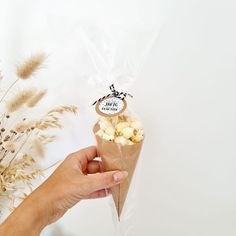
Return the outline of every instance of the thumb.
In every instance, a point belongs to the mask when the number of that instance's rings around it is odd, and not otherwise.
[[[128,172],[126,171],[108,171],[110,172],[105,172],[87,176],[88,180],[88,183],[90,187],[90,191],[92,192],[103,189],[109,188],[116,185],[120,183],[128,176]]]

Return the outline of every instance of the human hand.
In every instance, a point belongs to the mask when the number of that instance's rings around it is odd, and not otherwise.
[[[56,220],[63,215],[66,211],[72,207],[78,202],[83,199],[99,198],[107,196],[110,191],[111,187],[120,183],[124,180],[128,173],[125,171],[117,171],[103,172],[102,162],[93,159],[97,156],[97,148],[92,146],[71,154],[64,161],[48,179],[39,189],[38,191],[47,194],[51,195],[52,205],[51,203],[50,223]]]
[[[19,235],[38,235],[45,226],[57,220],[64,215],[66,211],[72,207],[78,202],[83,199],[99,198],[107,196],[110,191],[110,188],[122,182],[127,177],[128,173],[124,171],[117,171],[103,172],[102,163],[93,159],[98,156],[96,147],[88,147],[77,152],[70,154],[48,179],[27,198],[11,215],[2,226],[2,230],[10,229],[14,231],[12,234],[8,231],[8,235]],[[14,224],[14,228],[9,226]],[[0,227],[0,233],[2,232]]]

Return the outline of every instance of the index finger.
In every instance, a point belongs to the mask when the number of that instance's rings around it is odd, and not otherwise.
[[[81,165],[82,171],[84,171],[87,167],[88,162],[93,160],[96,156],[97,158],[97,150],[96,146],[91,146],[86,148],[85,148],[73,153],[72,154],[73,158],[78,159],[78,160]]]

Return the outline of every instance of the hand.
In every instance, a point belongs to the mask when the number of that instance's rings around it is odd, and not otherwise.
[[[97,155],[97,151],[96,147],[89,147],[75,153],[70,154],[65,160],[48,179],[42,186],[40,190],[46,194],[51,193],[51,199],[53,204],[51,206],[50,223],[53,222],[62,216],[66,211],[72,207],[78,202],[83,199],[98,198],[107,196],[109,192],[109,188],[120,183],[127,175],[127,172],[114,171],[110,172],[106,172],[100,173],[103,171],[102,162],[93,160]]]
[[[10,216],[3,224],[0,228],[0,235],[16,235],[16,231],[18,236],[23,235],[38,235],[45,226],[57,220],[64,215],[66,211],[72,207],[78,202],[83,199],[87,199],[104,197],[108,195],[111,187],[121,183],[126,178],[128,173],[120,171],[103,172],[102,162],[94,160],[97,155],[96,147],[88,147],[77,152],[70,154],[48,179],[27,198]]]

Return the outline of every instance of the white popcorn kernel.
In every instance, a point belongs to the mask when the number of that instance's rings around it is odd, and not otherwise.
[[[129,123],[127,122],[121,122],[117,124],[116,127],[117,132],[122,132],[123,129],[127,127],[129,127]]]
[[[108,127],[113,125],[108,121],[106,120],[101,120],[100,122],[99,120],[100,129],[104,130]]]
[[[144,133],[142,129],[141,129],[137,130],[136,136],[137,135],[143,136]]]
[[[141,142],[143,140],[143,136],[141,135],[134,135],[136,136],[132,136],[131,140],[134,142]]]
[[[133,123],[132,121],[130,126],[135,129],[137,130],[142,129],[142,123],[138,121],[134,121]]]
[[[114,140],[114,135],[109,135],[105,133],[104,133],[102,137],[104,138],[102,139],[106,139],[104,140],[110,141]]]
[[[122,132],[123,136],[127,139],[128,139],[133,136],[134,130],[134,128],[127,127],[123,129]]]
[[[105,129],[105,133],[109,135],[113,135],[113,137],[115,133],[115,129],[111,126],[110,126]]]
[[[96,134],[97,135],[101,137],[103,136],[104,132],[104,131],[100,129],[100,130],[97,131]]]
[[[127,143],[127,139],[122,136],[119,136],[115,138],[115,142],[121,144],[122,145],[126,145]]]

